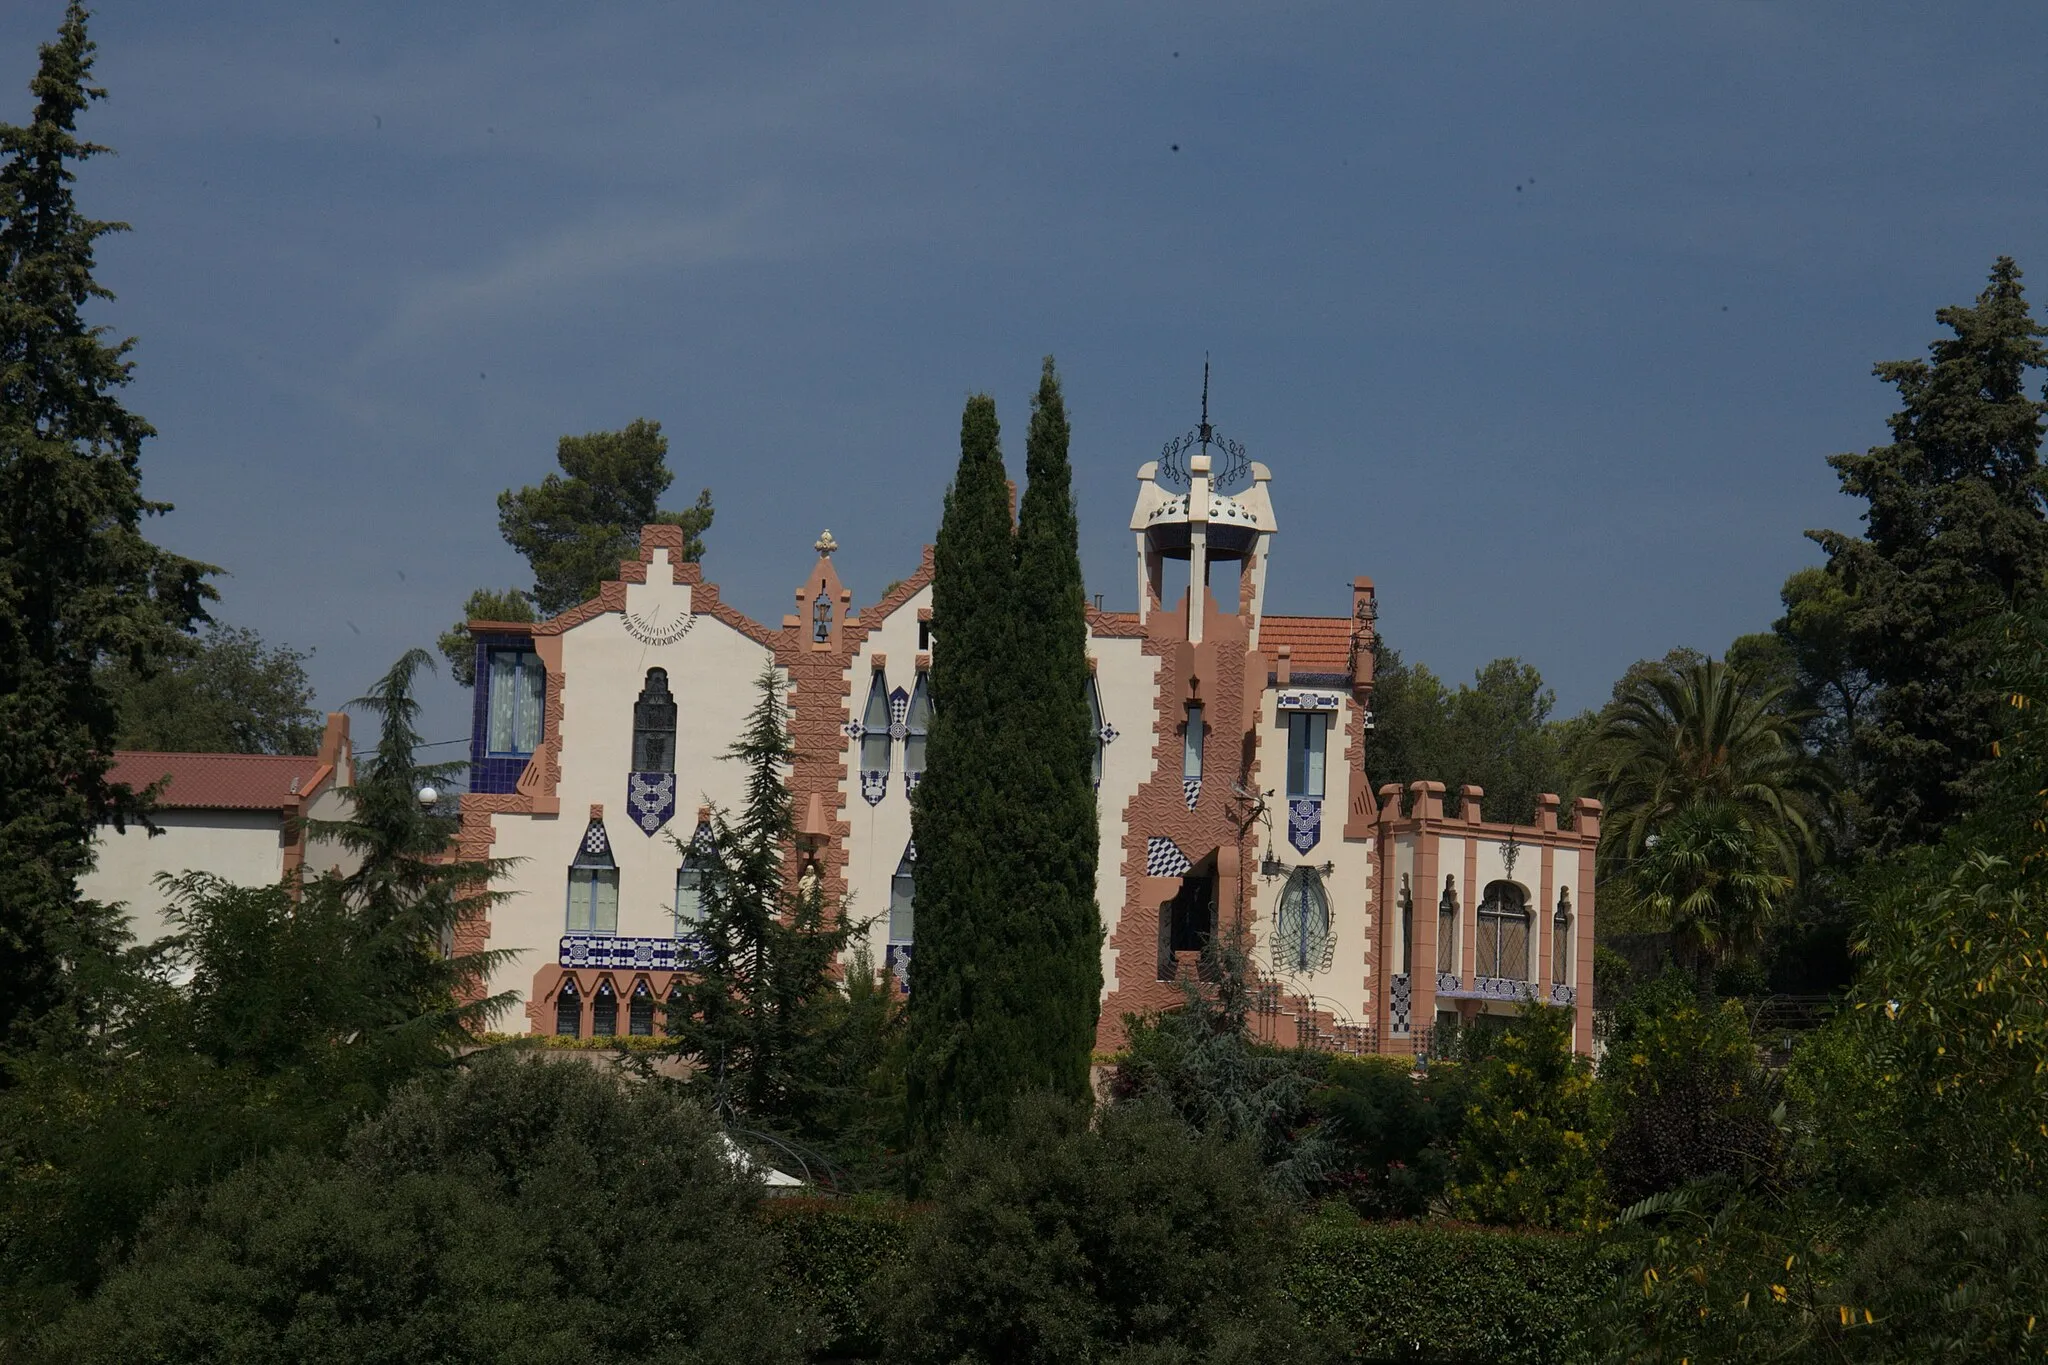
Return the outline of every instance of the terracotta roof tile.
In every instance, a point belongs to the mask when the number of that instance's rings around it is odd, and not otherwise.
[[[121,751],[116,753],[109,780],[127,784],[139,792],[167,775],[171,781],[156,799],[162,808],[278,810],[295,803],[294,782],[302,791],[323,764],[314,756]]]
[[[1351,620],[1347,617],[1324,617],[1267,615],[1260,620],[1259,645],[1270,669],[1277,669],[1278,649],[1283,644],[1291,647],[1291,668],[1297,673],[1324,675],[1349,674]]]

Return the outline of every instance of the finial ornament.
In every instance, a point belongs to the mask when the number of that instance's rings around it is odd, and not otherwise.
[[[1221,493],[1236,491],[1251,475],[1251,465],[1242,444],[1223,436],[1209,421],[1210,360],[1205,352],[1199,424],[1162,448],[1158,477],[1162,483],[1175,487],[1190,487],[1194,456],[1208,457],[1213,463],[1212,490]]]
[[[821,556],[828,557],[838,548],[838,544],[828,528],[822,532],[820,537],[814,544],[814,548]]]

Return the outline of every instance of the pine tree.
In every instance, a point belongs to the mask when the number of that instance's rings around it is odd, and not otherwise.
[[[913,798],[913,834],[917,848],[917,941],[910,976],[907,1101],[914,1160],[926,1160],[939,1149],[951,1125],[981,1119],[1007,1100],[1005,1077],[986,1066],[991,1039],[982,1034],[1004,996],[1007,952],[1018,945],[991,942],[990,935],[1011,922],[1006,901],[1018,891],[1008,850],[1014,807],[1002,784],[1012,769],[1003,748],[1014,741],[1020,658],[1012,610],[1016,561],[1010,498],[993,399],[983,393],[969,398],[963,411],[960,461],[946,500],[934,551],[932,701],[926,772]]]
[[[1018,534],[1018,571],[1012,598],[1019,657],[1028,680],[1015,713],[1030,755],[1007,787],[1014,818],[1008,826],[1018,883],[1002,906],[1014,927],[990,937],[1010,946],[1013,962],[1003,978],[1012,992],[1003,1020],[1017,1083],[1029,1088],[1051,1088],[1075,1100],[1086,1100],[1100,1002],[1102,929],[1096,895],[1099,830],[1091,769],[1095,741],[1087,701],[1089,674],[1085,604],[1068,449],[1070,430],[1053,359],[1045,358],[1027,441],[1027,488],[1021,503]]]
[[[2016,596],[2038,590],[2048,572],[2048,532],[2040,451],[2045,405],[2025,392],[2030,373],[2048,364],[2041,326],[2031,317],[2013,260],[2001,256],[1975,306],[1943,308],[1936,317],[1954,333],[1931,344],[1930,359],[1881,363],[1874,373],[1897,388],[1903,405],[1889,420],[1892,444],[1830,458],[1846,493],[1868,500],[1865,537],[1812,531],[1848,598],[1849,661],[1877,690],[1855,734],[1876,843],[1887,848],[1926,841],[1981,795],[1997,729],[1998,698],[1988,676],[1996,635],[1983,626]]]
[[[141,496],[139,453],[152,428],[121,405],[115,393],[130,380],[129,341],[111,342],[81,315],[91,300],[112,298],[93,278],[95,242],[126,225],[85,218],[73,199],[74,164],[107,150],[76,137],[77,116],[104,92],[88,84],[94,51],[82,4],[72,0],[55,41],[42,47],[30,123],[0,126],[0,485],[0,784],[0,1005],[0,1034],[49,1012],[67,998],[63,956],[96,921],[77,895],[77,878],[90,866],[92,830],[103,820],[136,818],[142,803],[106,779],[118,716],[97,668],[112,659],[146,674],[171,650],[180,630],[202,615],[207,567],[167,554],[143,538],[141,519],[170,509]]]
[[[838,991],[833,970],[853,931],[841,913],[826,904],[816,879],[791,875],[796,823],[785,773],[794,754],[781,680],[771,665],[758,680],[759,699],[742,734],[725,756],[746,768],[745,801],[736,817],[714,808],[709,826],[713,845],[702,881],[702,918],[695,931],[697,958],[682,999],[670,1007],[664,1024],[679,1054],[698,1064],[691,1084],[705,1091],[722,1121],[743,1120],[791,1135],[804,1131],[834,1068],[823,1054],[833,1046],[828,1024]]]

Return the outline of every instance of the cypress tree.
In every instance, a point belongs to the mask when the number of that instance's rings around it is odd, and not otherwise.
[[[93,278],[95,241],[126,226],[83,217],[73,199],[74,164],[107,150],[76,137],[77,116],[104,92],[88,85],[93,51],[82,5],[72,0],[55,41],[41,48],[33,117],[26,126],[0,126],[0,547],[0,799],[0,1032],[45,1015],[68,997],[63,961],[109,926],[77,896],[77,879],[90,865],[94,825],[139,814],[136,797],[106,780],[118,715],[97,667],[113,659],[145,674],[169,653],[180,630],[201,615],[206,567],[165,553],[142,536],[141,519],[170,509],[141,496],[139,450],[152,428],[120,404],[115,392],[129,381],[131,341],[111,342],[81,315],[90,300],[112,297]]]
[[[1981,796],[1999,727],[1998,698],[1990,667],[1999,639],[1985,624],[2016,596],[2038,591],[2048,573],[2048,517],[2044,517],[2040,449],[2045,405],[2026,392],[2029,375],[2048,363],[2043,330],[2030,315],[2015,262],[2001,256],[1975,306],[1942,308],[1936,317],[1954,333],[1931,344],[1930,359],[1881,363],[1874,373],[1898,388],[1902,407],[1889,420],[1892,444],[1830,459],[1846,493],[1868,500],[1865,537],[1826,531],[1809,533],[1829,552],[1828,571],[1848,594],[1848,654],[1877,692],[1855,740],[1876,842],[1882,848],[1927,841]]]
[[[1027,441],[1027,484],[1018,521],[1018,570],[1012,598],[1025,687],[1016,713],[1027,759],[1010,788],[1016,887],[1004,905],[1017,924],[1000,938],[1013,946],[1005,979],[1013,983],[1013,1006],[1004,1017],[1019,1079],[1033,1088],[1050,1088],[1085,1101],[1100,1001],[1102,932],[1096,894],[1099,829],[1092,777],[1093,735],[1086,694],[1089,678],[1085,602],[1068,450],[1070,430],[1053,358],[1045,358]]]
[[[907,1102],[914,1165],[935,1152],[950,1124],[977,1120],[1005,1097],[1004,1079],[984,1067],[986,1040],[976,1035],[996,1005],[984,976],[1012,945],[989,942],[989,935],[1009,922],[1004,902],[1014,891],[1008,860],[1012,804],[1003,786],[1008,765],[1003,750],[1017,692],[1018,653],[1012,611],[1015,556],[1009,493],[993,399],[981,393],[968,399],[962,416],[960,461],[946,500],[934,551],[932,701],[926,772],[913,797],[913,835],[917,848],[917,937],[910,982]]]

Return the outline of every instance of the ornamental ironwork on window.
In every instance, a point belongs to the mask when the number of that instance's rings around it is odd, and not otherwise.
[[[1524,889],[1514,882],[1496,881],[1487,885],[1477,913],[1477,937],[1475,943],[1475,974],[1481,978],[1495,978],[1524,983],[1528,977],[1531,918]]]
[[[1311,867],[1297,867],[1283,888],[1273,928],[1272,960],[1276,970],[1296,974],[1320,971],[1328,965],[1332,944],[1329,901],[1319,872]]]

